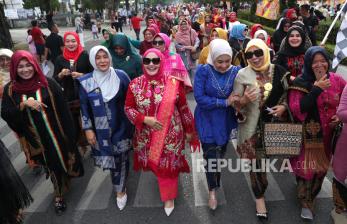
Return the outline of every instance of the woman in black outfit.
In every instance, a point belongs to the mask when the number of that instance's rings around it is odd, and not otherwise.
[[[83,147],[82,148],[82,155],[85,151],[85,148],[88,144],[82,131],[81,132],[80,117],[80,111],[79,96],[78,83],[75,79],[85,74],[93,71],[93,68],[89,61],[89,56],[87,52],[83,48],[80,43],[79,36],[74,32],[66,32],[64,36],[64,42],[65,46],[64,48],[63,55],[60,55],[56,60],[54,72],[53,76],[56,81],[61,85],[64,91],[64,95],[65,99],[68,103],[71,112],[73,117],[75,128],[76,126],[76,134],[79,146]]]

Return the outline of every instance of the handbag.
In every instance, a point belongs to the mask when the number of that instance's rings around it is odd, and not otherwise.
[[[339,138],[341,134],[343,127],[343,123],[341,122],[339,122],[335,128],[334,128],[331,140],[331,146],[330,144],[333,154],[335,151],[336,145]]]
[[[300,154],[300,152],[303,140],[303,124],[294,123],[293,116],[288,108],[288,112],[291,122],[289,123],[274,123],[272,122],[268,123],[264,123],[264,128],[263,143],[266,153],[266,155],[271,156],[276,156],[287,157],[296,156]]]
[[[199,59],[200,53],[201,51],[199,47],[198,49],[197,47],[196,52],[190,52],[191,56],[192,59],[195,60]],[[190,32],[190,40],[192,47],[193,45],[193,43],[191,37],[191,29]]]

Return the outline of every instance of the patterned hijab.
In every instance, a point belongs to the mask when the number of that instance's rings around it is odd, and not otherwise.
[[[297,26],[293,26],[288,30],[286,38],[283,40],[284,42],[283,46],[282,43],[278,53],[283,55],[286,56],[291,57],[298,56],[305,53],[308,48],[312,46],[312,44],[309,38],[305,32],[301,27]],[[298,31],[302,39],[302,43],[297,47],[292,47],[289,43],[289,38],[291,34],[294,31]]]

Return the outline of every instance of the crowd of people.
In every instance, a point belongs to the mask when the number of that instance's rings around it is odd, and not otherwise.
[[[317,46],[316,32],[319,21],[310,11],[310,5],[303,5],[298,9],[286,9],[275,32],[271,37],[260,23],[250,27],[238,21],[236,7],[231,10],[196,4],[186,4],[145,10],[143,17],[134,16],[131,20],[136,34],[135,40],[122,33],[122,27],[118,24],[123,16],[112,15],[111,28],[101,30],[104,41],[87,52],[78,32],[65,32],[64,37],[59,37],[57,24],[51,23],[49,27],[52,34],[45,39],[34,21],[29,40],[30,51],[19,50],[14,53],[7,49],[0,49],[1,87],[2,97],[1,116],[18,136],[28,161],[43,167],[52,182],[55,194],[54,206],[57,214],[62,214],[67,208],[65,194],[69,188],[71,178],[84,176],[82,157],[90,145],[95,165],[110,172],[118,208],[123,211],[127,202],[126,182],[130,172],[129,164],[132,158],[135,171],[152,171],[158,179],[159,191],[166,215],[171,216],[178,193],[178,178],[180,173],[189,172],[190,168],[184,154],[186,143],[190,144],[192,153],[202,149],[209,192],[208,205],[211,210],[215,210],[218,204],[216,194],[220,185],[221,173],[210,168],[218,166],[217,160],[225,157],[229,141],[237,137],[237,152],[241,159],[256,160],[257,166],[261,164],[261,160],[268,157],[263,143],[265,122],[284,122],[292,120],[304,124],[303,136],[304,140],[299,155],[289,158],[297,181],[297,192],[302,219],[314,220],[314,203],[332,160],[334,174],[333,191],[336,214],[347,214],[347,152],[344,146],[347,136],[347,128],[345,125],[335,147],[330,143],[339,124],[347,123],[347,93],[346,80],[331,71],[329,57],[323,46]],[[8,160],[5,146],[0,143],[0,180],[9,183],[1,192],[9,192],[9,197],[0,202],[1,223],[13,223],[22,221],[22,209],[30,204],[32,198]],[[256,216],[261,220],[267,220],[269,215],[264,197],[268,184],[266,171],[249,172],[255,203]],[[52,78],[45,77],[39,63],[49,58],[54,65],[54,73]],[[197,105],[193,114],[190,110],[186,95],[193,92]],[[140,41],[140,21],[145,20],[146,27],[142,32],[144,40]]]

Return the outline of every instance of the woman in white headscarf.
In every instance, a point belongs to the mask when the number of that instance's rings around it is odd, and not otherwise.
[[[10,63],[13,53],[12,51],[8,49],[3,48],[1,49],[0,50],[0,97],[2,97],[3,92],[3,88],[5,84],[7,84],[10,80]]]
[[[274,57],[275,53],[273,49],[269,46],[269,41],[268,37],[269,39],[268,33],[264,30],[261,29],[261,30],[256,31],[254,35],[254,39],[260,39],[264,41],[268,46],[270,51],[270,60],[272,61]]]
[[[211,171],[218,166],[216,159],[222,158],[226,152],[226,148],[232,129],[236,129],[237,121],[234,109],[231,107],[233,86],[236,75],[241,68],[237,66],[232,66],[232,50],[228,42],[223,39],[215,39],[210,43],[210,47],[207,64],[199,66],[194,81],[194,94],[197,104],[195,111],[196,126],[202,145],[204,157],[207,161],[208,166],[205,166],[207,179],[209,190],[209,206],[211,210],[215,210],[217,206],[216,191],[220,186],[220,179],[221,173]],[[220,169],[217,167],[217,171]]]
[[[94,71],[78,78],[80,85],[79,91],[82,119],[82,127],[85,132],[88,142],[92,147],[92,151],[95,163],[95,165],[103,169],[109,169],[111,174],[112,181],[117,197],[117,204],[120,210],[124,209],[127,201],[127,196],[125,190],[125,186],[129,168],[129,157],[128,152],[131,147],[131,141],[133,133],[133,128],[124,112],[124,107],[127,89],[130,82],[128,75],[124,71],[112,68],[112,58],[106,47],[100,45],[93,47],[90,51],[89,58],[90,62],[94,68]]]

